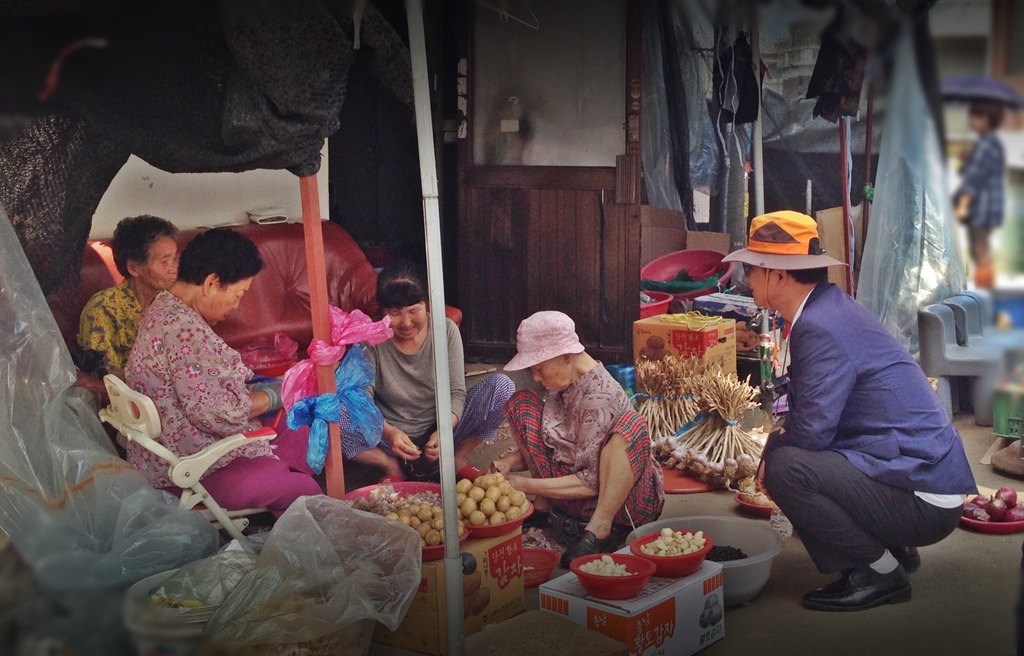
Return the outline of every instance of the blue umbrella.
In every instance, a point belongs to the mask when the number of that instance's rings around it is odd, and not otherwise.
[[[1003,103],[1014,108],[1024,107],[1024,99],[1010,86],[1000,81],[981,75],[960,75],[949,78],[943,82],[941,89],[943,99],[949,101],[969,102],[980,101],[993,101]]]

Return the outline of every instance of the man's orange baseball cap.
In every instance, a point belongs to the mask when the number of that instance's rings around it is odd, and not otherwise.
[[[826,255],[820,244],[816,222],[811,217],[799,212],[784,210],[757,216],[752,220],[749,232],[748,247],[729,254],[722,260],[728,262],[740,262],[763,268],[777,270],[798,270],[822,268],[832,266],[847,266],[843,263]]]

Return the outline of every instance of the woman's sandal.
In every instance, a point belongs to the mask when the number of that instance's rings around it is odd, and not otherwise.
[[[541,511],[534,509],[533,513],[523,521],[523,528],[546,528],[550,526],[550,513],[546,511]]]
[[[584,529],[582,537],[562,554],[561,563],[562,568],[568,568],[570,563],[576,558],[597,553],[610,552],[620,547],[629,531],[627,527],[614,527],[606,538],[600,539],[592,532]]]

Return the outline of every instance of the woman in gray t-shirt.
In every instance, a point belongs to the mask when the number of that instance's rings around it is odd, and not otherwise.
[[[387,267],[377,279],[377,299],[383,313],[391,318],[394,337],[366,352],[376,371],[374,382],[368,390],[384,417],[383,433],[377,447],[372,449],[359,433],[342,426],[343,452],[347,459],[382,469],[383,476],[398,480],[438,480],[439,445],[436,423],[436,392],[434,382],[433,346],[434,332],[430,323],[425,278],[418,267],[403,261]],[[502,374],[495,374],[466,392],[463,347],[457,326],[446,318],[444,332],[448,347],[451,409],[454,432],[456,471],[462,469],[471,453],[482,441],[496,438],[498,428],[504,420],[504,407],[515,389],[512,380]]]

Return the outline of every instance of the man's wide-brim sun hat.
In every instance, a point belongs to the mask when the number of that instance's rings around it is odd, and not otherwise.
[[[832,266],[846,266],[846,264],[826,255],[820,244],[816,222],[808,215],[798,212],[785,210],[756,216],[751,223],[747,248],[736,251],[722,259],[726,262],[739,262],[767,269],[780,270],[801,270],[822,268]]]
[[[585,350],[576,333],[574,321],[564,313],[556,311],[541,311],[529,316],[520,323],[517,333],[517,354],[503,367],[507,372],[526,369],[561,355],[581,353]]]

